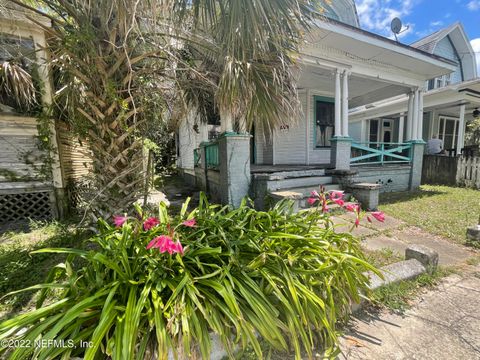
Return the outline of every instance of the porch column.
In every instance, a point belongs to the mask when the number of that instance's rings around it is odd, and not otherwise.
[[[419,140],[423,140],[423,99],[424,94],[423,90],[422,90],[418,92],[419,100],[418,116],[417,131],[417,139]]]
[[[461,105],[460,107],[459,122],[459,128],[457,142],[456,147],[456,151],[457,155],[461,155],[461,151],[464,146],[465,125],[465,105]]]
[[[413,113],[412,132],[412,140],[418,140],[418,132],[419,112],[419,90],[417,89],[415,90],[414,99]]]
[[[341,137],[342,135],[341,118],[341,90],[340,71],[337,69],[335,72],[335,122],[334,137]]]
[[[349,133],[348,129],[349,125],[348,120],[349,122],[349,103],[348,96],[349,98],[348,80],[349,76],[347,71],[345,71],[343,75],[342,99],[342,136],[344,137],[348,137]]]
[[[415,93],[411,92],[409,93],[408,106],[407,121],[407,125],[406,140],[408,141],[412,140],[413,117],[414,99],[414,94]]]
[[[224,133],[233,132],[233,123],[232,114],[228,111],[222,111],[220,115],[221,128],[221,132]]]
[[[220,198],[221,203],[231,205],[234,207],[238,207],[245,196],[248,196],[251,178],[250,167],[250,134],[242,134],[224,133],[218,138],[219,172],[218,185],[213,182],[209,184],[209,192],[215,197]],[[214,196],[216,192],[219,196]]]
[[[398,141],[399,143],[403,143],[404,137],[404,128],[405,118],[405,114],[401,114],[399,118],[399,130]]]

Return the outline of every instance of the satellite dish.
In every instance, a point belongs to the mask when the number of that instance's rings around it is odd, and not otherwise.
[[[391,23],[391,29],[393,33],[397,35],[400,34],[401,31],[403,26],[402,21],[397,17],[393,19]]]

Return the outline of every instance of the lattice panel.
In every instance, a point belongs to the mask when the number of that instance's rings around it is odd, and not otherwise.
[[[25,193],[15,194],[5,194],[0,195],[0,218],[2,223],[15,222],[30,219],[41,220],[52,219],[54,214],[53,213],[51,201],[50,199],[51,193],[47,191],[42,192]]]
[[[70,207],[73,209],[80,210],[85,208],[88,204],[94,193],[95,193],[92,188],[88,183],[71,183],[67,185],[67,190]]]

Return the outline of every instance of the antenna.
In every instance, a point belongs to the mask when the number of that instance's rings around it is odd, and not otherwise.
[[[391,30],[393,33],[397,42],[398,42],[398,35],[405,31],[409,29],[409,26],[406,26],[405,29],[402,30],[403,26],[401,19],[400,19],[397,17],[396,17],[392,20],[391,25]]]

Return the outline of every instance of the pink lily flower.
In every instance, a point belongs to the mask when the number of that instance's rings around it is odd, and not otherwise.
[[[334,203],[335,202],[338,205],[342,207],[346,204],[345,203],[343,199],[339,198],[334,198],[336,199],[332,199]]]
[[[320,198],[318,197],[320,196],[318,192],[314,190],[314,191],[311,192],[311,196],[316,198]]]
[[[360,223],[360,219],[358,216],[355,221],[355,227],[358,227]]]
[[[125,222],[126,222],[128,218],[125,216],[114,215],[113,217],[113,221],[116,227],[122,227]]]
[[[156,217],[151,217],[147,219],[146,219],[143,224],[144,230],[147,231],[151,229],[161,223],[160,222]]]
[[[372,218],[371,220],[370,216],[367,216],[367,221],[370,223],[372,223]]]
[[[307,201],[309,205],[313,206],[317,201],[317,199],[312,197],[310,199],[309,197]]]
[[[384,222],[385,220],[385,214],[383,212],[379,211],[375,212],[371,212],[371,214],[376,220],[380,222]]]
[[[344,193],[343,191],[331,191],[330,194],[330,198],[333,202],[336,199],[343,199]]]
[[[182,223],[182,225],[187,226],[185,227],[190,227],[192,228],[196,226],[196,220],[194,219],[189,219],[191,220],[187,220]]]
[[[358,213],[360,209],[359,205],[354,203],[349,203],[345,205],[345,209],[350,212],[354,212]]]

